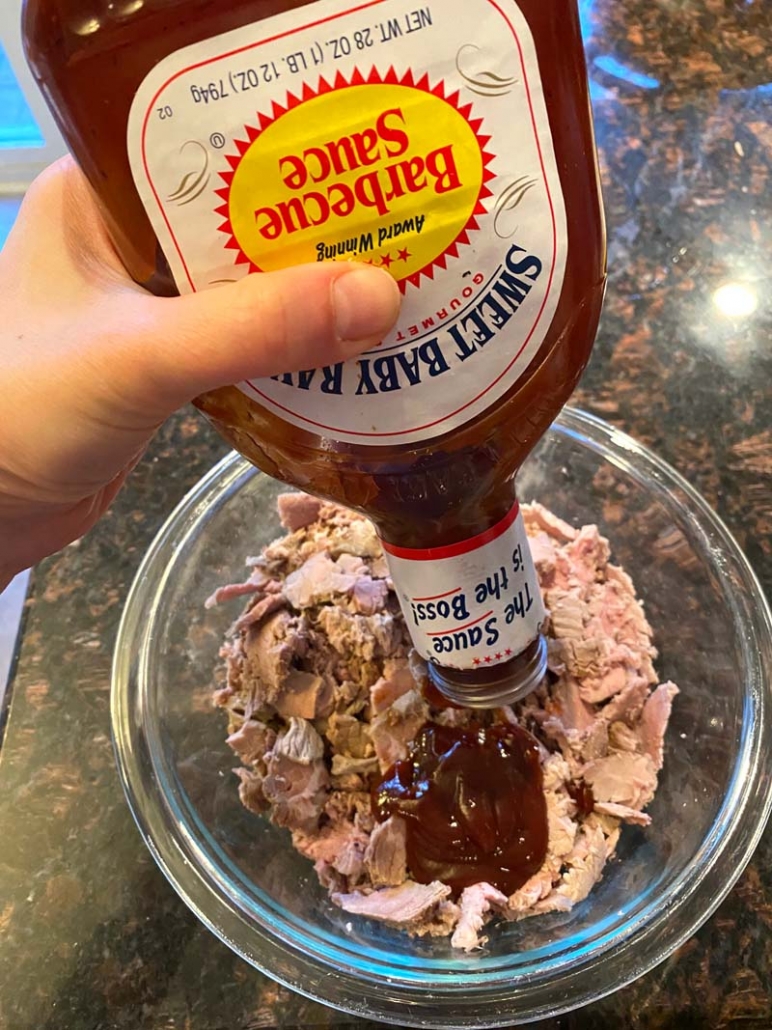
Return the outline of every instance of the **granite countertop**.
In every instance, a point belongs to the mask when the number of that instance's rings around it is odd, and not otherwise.
[[[575,402],[615,423],[659,452],[702,492],[733,531],[768,590],[772,584],[772,335],[768,289],[772,226],[772,14],[766,0],[581,0],[609,227],[609,289],[597,346]],[[225,445],[189,410],[167,423],[110,513],[90,536],[35,569],[0,753],[0,1027],[10,1030],[91,1030],[102,1028],[196,1030],[367,1025],[296,996],[248,967],[205,929],[177,898],[139,839],[118,784],[109,735],[109,683],[111,654],[122,606],[137,565],[159,525],[188,488],[225,452]],[[646,1030],[738,1027],[761,1030],[772,1026],[772,840],[769,833],[734,890],[707,925],[667,961],[635,984],[586,1009],[544,1024],[543,1030],[594,1030],[614,1025]]]

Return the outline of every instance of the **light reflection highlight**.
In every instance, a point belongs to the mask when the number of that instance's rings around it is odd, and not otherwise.
[[[660,84],[657,79],[628,67],[611,55],[600,55],[594,58],[593,64],[602,71],[612,76],[644,89],[653,89],[658,88]]]
[[[750,316],[756,309],[758,305],[758,297],[755,289],[748,284],[739,282],[729,282],[718,288],[714,293],[712,298],[714,305],[721,314],[729,318],[738,318]]]
[[[99,30],[101,26],[101,23],[99,19],[95,17],[91,17],[82,22],[74,28],[75,33],[80,36],[87,36],[92,34]]]

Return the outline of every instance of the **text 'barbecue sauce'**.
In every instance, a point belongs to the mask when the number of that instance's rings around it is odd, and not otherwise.
[[[507,724],[461,728],[443,726],[427,722],[409,749],[408,759],[396,763],[372,789],[373,809],[380,821],[399,813],[407,822],[407,858],[409,873],[419,882],[443,881],[457,892],[476,883],[488,882],[509,896],[541,868],[546,856],[548,839],[547,815],[538,743],[522,728]]]
[[[354,260],[378,265],[397,279],[404,299],[397,327],[378,347],[354,360],[284,373],[215,390],[195,402],[229,442],[269,475],[360,510],[375,522],[414,647],[429,663],[433,683],[448,699],[482,708],[507,703],[531,691],[545,673],[544,607],[515,493],[515,475],[572,391],[586,365],[596,331],[605,283],[605,238],[577,0],[25,0],[23,26],[28,60],[69,146],[94,189],[121,260],[134,280],[159,296],[195,292],[305,261]]]

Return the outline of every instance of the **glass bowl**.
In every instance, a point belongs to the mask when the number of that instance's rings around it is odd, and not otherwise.
[[[488,946],[474,955],[454,953],[445,939],[413,939],[372,921],[344,913],[330,902],[308,863],[291,849],[289,835],[241,807],[223,713],[211,708],[210,694],[221,671],[217,648],[241,603],[206,609],[203,602],[218,585],[245,577],[244,559],[280,533],[273,499],[284,488],[232,453],[211,470],[174,511],[152,545],[133,584],[120,628],[113,670],[112,719],[119,770],[128,800],[147,846],[178,893],[204,923],[242,957],[280,982],[314,999],[360,1016],[422,1027],[496,1027],[554,1015],[610,993],[662,961],[710,915],[735,882],[758,840],[770,810],[772,629],[769,610],[750,567],[726,528],[684,479],[631,438],[583,412],[566,409],[528,460],[518,479],[520,500],[537,498],[573,524],[596,521],[611,540],[613,558],[631,573],[655,632],[659,677],[680,684],[666,743],[666,759],[648,830],[627,826],[600,885],[573,911],[490,927]]]

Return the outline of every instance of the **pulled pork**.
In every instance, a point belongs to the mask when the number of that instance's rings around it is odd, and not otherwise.
[[[458,708],[436,709],[424,698],[425,666],[413,652],[375,532],[368,520],[340,506],[290,492],[278,498],[279,516],[288,533],[249,561],[246,582],[221,586],[206,603],[212,606],[246,598],[246,609],[233,625],[221,652],[227,667],[227,686],[215,692],[215,703],[228,711],[228,743],[240,760],[239,793],[245,806],[291,831],[294,846],[310,860],[333,901],[348,913],[375,918],[415,934],[451,935],[452,946],[469,952],[482,946],[484,926],[494,917],[509,920],[569,909],[586,899],[616,848],[623,822],[646,826],[651,820],[645,809],[654,796],[663,759],[664,736],[677,687],[671,683],[657,684],[652,633],[629,576],[609,561],[609,545],[593,525],[575,529],[539,505],[523,506],[523,515],[550,620],[548,676],[524,702],[482,716],[521,724],[540,740],[549,831],[548,851],[542,868],[509,898],[484,881],[467,888],[455,899],[444,883],[419,884],[411,879],[406,857],[405,825],[398,815],[376,824],[371,810],[368,779],[407,755],[407,747],[427,720],[465,726],[472,713]],[[592,791],[592,810],[577,805],[577,785]]]

